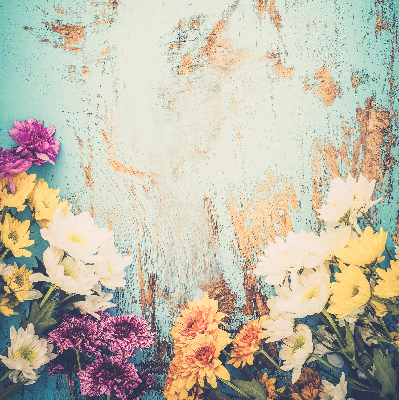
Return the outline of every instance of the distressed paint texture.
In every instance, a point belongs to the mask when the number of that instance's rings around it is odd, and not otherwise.
[[[72,202],[75,212],[88,210],[100,225],[113,229],[120,252],[130,254],[134,260],[127,273],[127,285],[115,293],[114,301],[118,303],[117,313],[134,313],[147,317],[157,334],[153,349],[139,355],[138,366],[155,372],[158,384],[147,399],[162,399],[162,386],[173,352],[169,332],[181,306],[207,292],[220,303],[220,310],[229,314],[228,325],[233,330],[253,316],[268,314],[267,300],[274,290],[252,272],[259,257],[276,236],[285,237],[288,231],[320,229],[315,213],[332,178],[363,173],[377,181],[377,196],[384,197],[374,217],[399,242],[398,189],[398,99],[398,6],[394,0],[316,1],[295,0],[181,1],[170,0],[157,4],[134,1],[16,0],[1,3],[1,101],[0,146],[9,147],[13,144],[8,132],[14,121],[34,117],[56,127],[61,149],[57,164],[33,169]],[[42,400],[65,399],[66,390],[64,378],[42,375],[41,386],[47,388]],[[37,398],[33,387],[27,387],[15,397],[22,400]],[[8,340],[9,322],[1,320],[3,344]],[[35,254],[40,255],[45,243],[40,243]]]

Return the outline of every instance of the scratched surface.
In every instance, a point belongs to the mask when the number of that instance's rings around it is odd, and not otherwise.
[[[236,327],[248,318],[268,312],[266,301],[272,289],[251,272],[268,242],[291,231],[318,229],[315,212],[332,177],[361,173],[377,181],[377,192],[384,198],[375,217],[399,244],[398,190],[398,35],[399,3],[394,0],[313,1],[297,0],[227,0],[213,1],[169,0],[153,2],[126,0],[104,2],[84,0],[1,0],[0,145],[7,148],[14,144],[7,134],[14,121],[33,117],[57,128],[56,138],[62,142],[57,164],[33,170],[71,200],[75,211],[89,210],[99,224],[114,230],[119,250],[135,259],[127,274],[127,286],[115,294],[119,313],[136,313],[149,319],[157,334],[154,347],[140,356],[139,366],[155,373],[159,384],[146,398],[162,399],[161,388],[172,354],[169,331],[180,306],[206,292],[219,301],[222,311],[231,313],[230,326]],[[66,398],[64,377],[41,376],[40,387],[46,387],[42,400]],[[37,399],[37,385],[24,388],[15,399]],[[8,322],[2,319],[3,344],[8,334]]]

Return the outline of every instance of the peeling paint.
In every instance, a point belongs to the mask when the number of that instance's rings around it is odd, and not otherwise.
[[[269,0],[269,7],[268,4],[268,0],[256,0],[255,7],[256,8],[259,20],[261,20],[263,15],[266,11],[269,13],[270,19],[277,29],[278,33],[280,33],[280,29],[282,26],[281,22],[282,20],[280,15],[277,9],[275,4],[275,0]]]
[[[51,30],[61,34],[64,37],[65,43],[59,47],[65,50],[68,48],[70,52],[75,52],[80,50],[83,48],[77,48],[72,45],[78,44],[81,40],[86,40],[86,35],[84,34],[85,26],[68,24],[64,25],[52,24],[51,26]]]

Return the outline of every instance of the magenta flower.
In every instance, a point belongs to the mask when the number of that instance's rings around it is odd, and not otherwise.
[[[31,166],[32,162],[28,160],[24,159],[16,152],[17,148],[13,148],[9,149],[3,151],[3,147],[0,147],[0,180],[6,176],[9,180],[11,190],[14,195],[15,193],[15,187],[13,182],[12,175],[13,175],[27,171]]]
[[[156,382],[153,376],[153,374],[151,374],[146,371],[143,371],[138,373],[139,378],[141,382],[134,390],[130,398],[129,396],[129,400],[139,400],[140,396],[142,396],[146,394],[146,393],[153,385]]]
[[[14,125],[9,133],[14,140],[19,146],[16,151],[22,156],[20,157],[30,161],[36,165],[40,165],[46,162],[55,163],[60,147],[60,142],[54,138],[55,127],[51,126],[43,129],[43,121],[38,122],[38,121],[29,117],[28,122],[24,121],[14,121]]]
[[[123,355],[126,358],[130,358],[134,353],[135,349],[149,348],[153,342],[153,338],[154,334],[151,330],[151,328],[146,320],[135,315],[123,315],[108,318],[108,320],[113,329],[112,330],[113,339],[109,343],[110,350],[115,354]]]
[[[85,349],[89,357],[95,354],[99,354],[108,347],[108,342],[112,340],[112,327],[108,322],[107,318],[99,320],[96,319],[90,315],[86,314],[85,315],[77,317],[66,315],[58,327],[49,333],[48,343],[57,343],[58,353],[62,353],[71,348],[76,348],[81,352]],[[101,313],[104,315],[110,315],[107,313]]]
[[[77,373],[80,379],[81,391],[82,395],[95,396],[100,396],[103,394],[110,395],[112,391],[117,398],[127,400],[134,392],[141,382],[137,370],[132,364],[127,362],[119,357],[114,356],[108,357],[101,355],[92,363],[83,370]]]

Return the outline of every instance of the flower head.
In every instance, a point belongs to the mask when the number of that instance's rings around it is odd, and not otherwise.
[[[80,379],[81,391],[82,395],[87,396],[100,396],[103,394],[109,395],[113,392],[117,398],[126,400],[131,397],[135,390],[141,382],[137,370],[133,365],[118,357],[113,356],[109,357],[101,355],[83,370],[77,373]]]
[[[58,355],[56,359],[52,360],[47,364],[48,370],[48,374],[51,376],[58,374],[64,374],[68,375],[69,379],[71,385],[73,385],[73,381],[71,378],[73,373],[77,373],[79,370],[79,366],[77,360],[77,355],[75,349],[70,348]],[[87,361],[84,354],[80,353],[79,358],[80,364],[83,369],[87,366]]]
[[[347,264],[352,264],[360,266],[364,266],[376,262],[380,262],[384,260],[384,256],[381,256],[385,248],[385,244],[387,237],[387,232],[383,232],[383,228],[380,228],[380,232],[374,234],[372,227],[366,227],[362,235],[356,240],[349,238],[346,247],[336,252],[336,256],[343,262]]]
[[[249,321],[240,331],[233,340],[233,348],[231,352],[231,359],[227,364],[233,364],[234,367],[237,368],[242,364],[243,368],[246,364],[253,365],[254,358],[254,354],[258,349],[262,339],[266,338],[267,336],[262,330],[262,324],[267,318],[267,316],[264,316],[259,319]]]
[[[36,165],[40,165],[46,162],[55,163],[60,147],[60,142],[54,138],[55,129],[54,125],[43,129],[43,121],[38,122],[37,120],[30,118],[26,121],[14,121],[14,125],[9,133],[14,140],[19,146],[16,151],[23,158],[31,162]]]
[[[321,385],[319,373],[315,371],[310,368],[303,368],[301,374],[299,378],[295,384],[299,391],[300,391],[301,395],[297,394],[292,388],[291,391],[290,397],[295,400],[316,400],[317,397],[320,390]]]
[[[268,374],[266,373],[265,372],[262,376],[258,370],[257,373],[256,379],[262,386],[266,392],[267,398],[269,400],[273,400],[279,398],[281,393],[283,393],[285,389],[285,387],[281,387],[277,389],[276,388],[275,386],[276,382],[276,378],[269,378]]]
[[[377,268],[376,271],[381,279],[377,279],[377,285],[374,287],[373,294],[381,298],[387,299],[393,297],[399,296],[399,261],[394,261],[392,259],[390,263],[391,267],[384,271],[382,268]]]
[[[10,214],[6,214],[2,225],[0,223],[1,240],[7,249],[11,250],[15,257],[22,257],[20,256],[31,257],[31,252],[23,248],[33,245],[34,241],[29,239],[30,230],[29,229],[30,225],[30,221],[28,220],[20,222],[20,221],[10,216]]]
[[[128,358],[134,354],[135,349],[140,348],[138,349],[149,348],[153,343],[153,338],[154,334],[149,325],[148,321],[135,315],[124,315],[107,318],[110,328],[110,332],[112,335],[112,340],[109,341],[109,346],[112,352],[123,355]]]
[[[36,220],[41,228],[47,228],[49,222],[53,222],[53,215],[58,207],[66,216],[68,209],[68,201],[60,202],[60,198],[56,196],[58,196],[60,189],[54,189],[48,188],[48,184],[42,178],[35,182],[35,185],[28,199],[29,205],[33,213]]]
[[[8,348],[8,356],[0,356],[0,358],[5,365],[10,369],[21,371],[24,377],[28,379],[37,379],[37,369],[58,355],[52,353],[53,346],[47,343],[46,339],[40,339],[35,333],[34,327],[31,323],[27,325],[27,329],[20,328],[16,331],[15,327],[11,325],[10,332],[11,345]]]
[[[343,318],[347,316],[353,311],[367,303],[371,295],[370,285],[360,268],[354,265],[350,265],[340,273],[336,273],[335,276],[336,282],[331,282],[332,293],[333,293],[330,299],[330,305],[328,309],[329,312],[335,314],[339,318]]]
[[[3,315],[8,316],[14,315],[18,315],[18,313],[14,311],[13,312],[13,308],[19,304],[21,304],[20,303],[17,298],[17,297],[12,294],[7,294],[0,302],[0,311]]]
[[[341,379],[340,377],[340,382],[336,385],[331,384],[331,383],[324,379],[322,379],[321,391],[319,392],[320,400],[345,400],[347,392],[347,383],[345,379],[345,375],[342,371]]]
[[[303,365],[313,350],[312,334],[309,328],[303,324],[299,324],[296,328],[293,335],[283,341],[279,356],[284,362],[281,368],[286,371],[293,369],[292,378],[292,383],[295,383],[300,377],[302,365]]]
[[[66,252],[72,257],[86,263],[90,263],[99,261],[103,258],[96,254],[101,245],[109,239],[113,234],[106,229],[98,227],[95,223],[89,212],[83,212],[76,216],[69,212],[66,216],[58,207],[53,216],[53,222],[48,223],[48,228],[44,228],[40,231],[43,238],[48,241],[53,246]]]
[[[9,179],[6,177],[0,180],[0,209],[5,206],[10,207],[15,207],[18,212],[23,211],[27,205],[24,205],[25,200],[28,198],[34,186],[34,182],[36,175],[32,174],[29,175],[23,172],[13,176],[14,192],[12,191]]]
[[[13,148],[9,149],[3,151],[3,147],[0,147],[0,179],[7,177],[9,181],[10,189],[12,193],[15,193],[15,188],[12,176],[26,171],[31,167],[32,162],[23,158],[16,152],[17,148]]]
[[[138,385],[133,391],[128,399],[139,400],[139,397],[145,395],[148,390],[153,386],[156,381],[155,380],[153,374],[151,374],[146,371],[140,371],[142,372],[138,372],[138,376],[140,381],[141,381]]]

